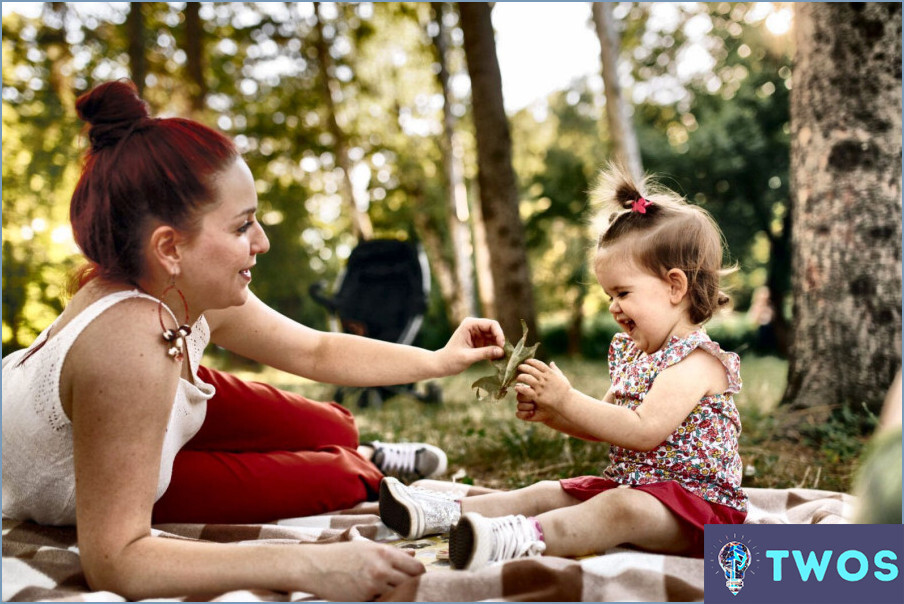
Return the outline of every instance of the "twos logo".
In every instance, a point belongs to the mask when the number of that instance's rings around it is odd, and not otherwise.
[[[747,602],[840,604],[859,601],[901,603],[904,579],[901,575],[900,568],[904,544],[904,525],[707,525],[705,530],[706,562],[704,597],[706,602]]]
[[[737,541],[730,541],[723,546],[720,551],[718,556],[719,564],[725,574],[726,582],[726,586],[733,595],[737,594],[743,586],[744,575],[751,562],[751,553],[747,546]]]

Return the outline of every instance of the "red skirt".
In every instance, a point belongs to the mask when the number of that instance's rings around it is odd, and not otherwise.
[[[725,505],[709,502],[685,489],[676,481],[665,481],[641,485],[630,485],[628,488],[646,492],[655,497],[678,518],[693,529],[692,548],[697,557],[702,557],[704,548],[704,524],[742,524],[746,517],[746,513]],[[596,476],[582,476],[560,480],[560,485],[566,493],[580,500],[585,501],[605,491],[622,486],[618,482]]]

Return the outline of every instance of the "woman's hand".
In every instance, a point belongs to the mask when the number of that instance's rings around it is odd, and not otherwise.
[[[436,353],[442,357],[441,365],[445,375],[453,375],[461,372],[477,361],[495,359],[504,355],[505,338],[502,329],[495,320],[478,318],[466,318],[455,331],[444,348]]]
[[[526,421],[548,423],[559,415],[559,407],[566,399],[571,391],[571,384],[554,362],[548,365],[537,359],[530,359],[519,365],[515,388],[518,402],[516,417]]]
[[[400,550],[391,546],[365,541],[355,541],[318,546],[317,569],[310,569],[317,582],[316,586],[301,586],[300,591],[313,591],[316,596],[335,601],[368,601],[375,600],[409,579],[425,572],[424,566],[413,557],[413,552]]]

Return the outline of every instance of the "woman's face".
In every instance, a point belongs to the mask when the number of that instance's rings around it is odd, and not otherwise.
[[[243,304],[247,298],[252,268],[256,262],[256,255],[269,250],[269,241],[256,217],[258,202],[252,174],[243,159],[237,158],[236,162],[214,178],[215,201],[202,216],[197,234],[184,244],[180,276],[177,281],[188,301],[190,310],[197,313],[211,309],[224,308]]]

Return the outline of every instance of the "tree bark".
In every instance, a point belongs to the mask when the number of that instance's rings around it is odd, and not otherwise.
[[[811,410],[809,421],[823,421],[830,412],[846,409],[863,418],[862,428],[869,427],[863,407],[878,415],[884,396],[901,364],[901,61],[901,4],[812,3],[796,5],[795,29],[797,52],[791,101],[792,144],[791,148],[792,286],[794,308],[788,384],[783,402],[797,409]]]
[[[593,20],[601,48],[601,61],[606,101],[606,112],[610,135],[615,157],[623,165],[638,183],[642,179],[643,169],[639,146],[631,116],[622,94],[618,78],[619,37],[614,25],[615,19],[612,11],[613,4],[606,2],[591,2]]]
[[[453,101],[446,58],[447,50],[447,35],[443,21],[445,10],[445,2],[432,2],[431,6],[437,27],[437,32],[433,39],[439,65],[438,79],[443,93],[443,131],[441,142],[444,170],[446,178],[448,207],[448,225],[452,241],[453,274],[455,275],[455,285],[452,296],[449,301],[452,324],[459,324],[465,317],[475,315],[473,265],[471,261],[473,249],[469,224],[469,209],[461,159],[456,154],[455,120],[452,110]]]
[[[493,280],[490,255],[487,243],[486,231],[482,216],[480,203],[474,205],[471,215],[473,230],[474,258],[480,314],[487,317],[496,317],[496,310]],[[472,193],[471,198],[476,197]]]
[[[59,29],[47,27],[45,19],[45,28],[41,36],[41,42],[44,47],[50,63],[49,84],[67,113],[72,114],[75,110],[75,89],[72,83],[72,72],[71,68],[72,54],[71,49],[66,39],[66,23],[69,17],[69,5],[65,2],[51,2],[45,4],[44,11],[55,15],[53,21],[61,24]]]
[[[512,141],[503,103],[501,74],[499,69],[489,3],[482,2],[458,3],[464,37],[464,46],[471,83],[472,104],[477,152],[480,201],[488,248],[490,252],[496,304],[496,316],[508,338],[513,341],[521,337],[520,320],[524,320],[534,337],[538,337],[534,299],[526,250],[524,228],[519,213],[519,203],[516,179],[512,163]]]
[[[196,113],[203,111],[208,90],[204,76],[204,31],[200,16],[200,2],[187,2],[184,10],[185,24],[185,38],[184,47],[186,54],[186,65],[189,87],[189,97],[191,112]]]
[[[332,59],[329,52],[329,44],[325,37],[320,8],[320,2],[314,2],[316,37],[316,46],[321,74],[321,87],[324,103],[326,107],[328,128],[333,139],[337,165],[342,170],[342,178],[340,188],[346,206],[349,210],[354,234],[360,240],[367,240],[373,237],[373,228],[368,214],[358,208],[351,179],[351,163],[348,152],[348,145],[345,134],[340,125],[337,116],[336,98],[338,94],[338,83],[332,75]]]
[[[145,81],[147,74],[147,64],[145,42],[145,25],[141,2],[130,3],[130,9],[126,19],[126,28],[129,38],[128,49],[131,77],[137,88],[139,96],[143,96]]]

